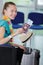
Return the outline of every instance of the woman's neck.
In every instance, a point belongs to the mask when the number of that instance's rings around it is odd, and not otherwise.
[[[3,19],[9,21],[10,21],[10,18],[8,16],[4,15],[3,14]]]

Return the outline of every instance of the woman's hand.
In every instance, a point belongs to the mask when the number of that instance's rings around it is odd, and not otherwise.
[[[30,27],[30,25],[28,24],[24,24],[23,28],[26,32]]]
[[[22,50],[26,51],[26,48],[23,46],[19,45],[19,48],[24,49]]]
[[[11,33],[12,38],[17,35],[25,32],[23,28],[19,28],[19,29],[16,30],[18,31]]]
[[[16,33],[19,34],[24,33],[25,32],[23,28],[18,28],[20,29],[17,29]]]

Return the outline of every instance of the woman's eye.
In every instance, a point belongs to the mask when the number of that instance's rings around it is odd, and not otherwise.
[[[18,12],[13,10],[10,12],[14,12],[16,13]]]
[[[15,13],[17,13],[17,10],[15,10]]]

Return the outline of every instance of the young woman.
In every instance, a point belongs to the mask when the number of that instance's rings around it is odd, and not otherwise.
[[[14,48],[18,50],[14,52],[16,53],[17,51],[17,59],[16,59],[18,63],[19,61],[19,65],[20,65],[21,59],[23,54],[23,50],[25,50],[24,46],[16,45],[18,44],[9,43],[10,40],[16,35],[20,34],[24,32],[23,28],[19,28],[16,32],[14,32],[12,27],[11,20],[12,20],[16,17],[17,13],[17,9],[15,3],[11,2],[7,2],[4,4],[3,11],[3,17],[1,21],[0,19],[0,46],[5,47],[12,46],[16,47],[18,48]],[[15,63],[14,65],[16,65]],[[6,63],[6,65],[7,65],[7,64]]]

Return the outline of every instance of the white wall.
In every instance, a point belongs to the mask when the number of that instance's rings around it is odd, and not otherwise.
[[[29,13],[33,11],[34,12],[36,12],[43,13],[43,10],[37,10],[36,7],[36,0],[31,0],[29,4],[27,5],[17,5],[17,10],[24,13],[25,17],[24,23],[25,22],[27,22],[28,16]]]
[[[0,0],[0,20],[2,17],[2,10],[3,4],[3,0]]]
[[[26,5],[17,5],[17,10],[23,12],[25,16],[25,18],[24,22],[27,22],[28,17],[28,13],[31,11],[34,11],[35,9],[35,0],[31,0],[33,1],[30,1],[30,3]]]

